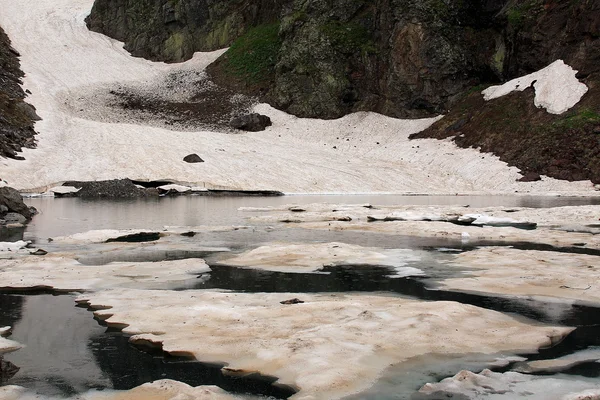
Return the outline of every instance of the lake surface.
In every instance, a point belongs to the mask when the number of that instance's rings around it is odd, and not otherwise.
[[[159,229],[166,225],[176,226],[221,225],[244,225],[246,214],[238,212],[239,207],[265,207],[292,204],[328,203],[337,204],[410,205],[469,205],[473,207],[501,206],[542,208],[563,206],[600,204],[600,197],[503,196],[416,196],[388,195],[300,195],[296,196],[266,197],[229,197],[183,196],[117,201],[97,200],[91,201],[74,198],[27,198],[26,203],[37,208],[40,212],[28,226],[27,232],[31,238],[45,238],[54,236],[65,235],[97,229],[127,229],[132,228]]]
[[[347,231],[341,232],[317,231],[253,223],[251,228],[230,231],[198,233],[194,238],[175,236],[162,239],[154,246],[102,253],[93,246],[71,245],[65,247],[80,255],[80,262],[87,264],[102,264],[114,261],[154,261],[195,257],[205,258],[212,270],[178,289],[219,289],[246,292],[377,292],[429,301],[448,300],[465,303],[543,322],[580,327],[559,345],[532,358],[545,359],[600,345],[600,309],[558,302],[503,298],[431,289],[435,278],[443,277],[438,264],[450,256],[448,251],[468,251],[473,249],[455,239],[426,238]],[[14,326],[13,339],[28,346],[4,357],[22,369],[7,383],[21,385],[49,396],[68,396],[91,389],[129,389],[152,380],[170,378],[193,385],[214,384],[248,397],[286,398],[294,393],[292,388],[273,386],[273,377],[252,376],[242,379],[223,376],[218,365],[208,365],[182,358],[166,357],[159,351],[146,351],[130,345],[125,335],[100,324],[87,309],[74,306],[74,295],[0,293],[0,325]],[[260,207],[313,203],[395,205],[451,205],[527,207],[557,207],[569,205],[600,204],[600,198],[496,196],[365,196],[330,196],[244,197],[218,197],[186,196],[127,201],[86,201],[74,198],[33,198],[26,201],[40,211],[25,231],[12,232],[15,241],[19,235],[51,249],[58,245],[47,242],[47,238],[98,229],[119,229],[140,228],[159,230],[166,226],[248,226],[247,213],[237,212],[239,207]],[[390,278],[391,269],[375,266],[345,266],[325,268],[321,274],[272,272],[231,267],[224,263],[222,251],[194,250],[195,246],[226,247],[237,253],[271,241],[310,242],[337,241],[361,246],[411,249],[428,255],[410,266],[422,269],[428,276],[424,278]],[[449,361],[432,357],[416,362],[408,381],[397,378],[408,372],[389,370],[380,391],[377,384],[359,399],[407,399],[416,388],[432,379],[431,371],[436,371],[436,379],[451,375],[462,369],[482,370],[489,358],[472,356],[467,359],[458,356]],[[588,363],[566,372],[576,375],[600,377],[600,363]]]

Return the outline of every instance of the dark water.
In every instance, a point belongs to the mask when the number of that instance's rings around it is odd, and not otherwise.
[[[171,357],[158,350],[140,349],[129,344],[128,337],[120,332],[108,329],[92,318],[91,312],[84,308],[76,307],[72,295],[16,295],[0,294],[0,326],[13,325],[13,334],[10,338],[27,346],[4,357],[22,369],[6,383],[24,386],[45,395],[62,396],[73,395],[92,388],[101,389],[106,388],[124,390],[133,388],[147,382],[162,379],[174,379],[193,386],[204,385],[217,385],[230,392],[283,398],[287,398],[295,392],[292,388],[272,385],[276,378],[255,375],[242,378],[226,376],[221,373],[221,365],[210,365],[179,357]]]

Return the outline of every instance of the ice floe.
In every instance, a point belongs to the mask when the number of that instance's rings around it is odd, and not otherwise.
[[[600,305],[600,271],[599,256],[592,255],[530,250],[520,250],[508,247],[486,247],[458,254],[449,264],[469,271],[465,276],[445,279],[441,282],[442,287],[447,289],[499,295],[522,296],[539,296],[581,301],[596,306]]]
[[[515,372],[497,373],[486,369],[479,374],[468,371],[462,371],[450,378],[445,379],[438,383],[428,383],[420,389],[418,395],[413,396],[413,400],[433,400],[451,398],[466,400],[511,400],[519,398],[525,398],[533,400],[593,400],[598,397],[580,397],[584,393],[593,393],[597,396],[600,391],[597,380],[583,377],[575,377],[568,375],[556,375],[551,377],[526,375]]]
[[[558,358],[547,360],[539,360],[520,363],[512,369],[517,372],[528,373],[550,373],[563,371],[583,363],[596,362],[600,359],[600,348],[596,347],[592,347],[587,349],[578,351]]]
[[[21,344],[15,341],[7,339],[1,336],[0,337],[0,355],[11,352],[15,351],[21,348],[22,346]]]
[[[64,256],[59,253],[53,253],[42,258],[24,257],[7,260],[0,260],[0,287],[15,289],[50,288],[61,291],[74,291],[95,290],[103,288],[125,287],[138,288],[152,288],[156,289],[176,287],[194,279],[198,274],[210,271],[204,260],[195,258],[170,261],[129,263],[125,262],[115,262],[103,265],[83,265],[73,258]]]
[[[393,249],[373,248],[334,242],[328,243],[275,243],[262,246],[222,261],[226,264],[236,266],[283,272],[316,272],[327,266],[333,266],[348,265],[360,268],[361,265],[392,267],[395,271],[394,277],[422,275],[423,271],[416,268],[407,266],[408,263],[419,261],[421,257],[417,251],[406,249]]]
[[[535,91],[535,97],[534,102],[537,108],[544,107],[549,113],[556,114],[562,114],[579,102],[581,98],[588,90],[587,86],[579,81],[576,77],[577,71],[568,66],[561,60],[557,60],[544,68],[531,74],[518,78],[512,80],[500,86],[492,86],[486,89],[482,92],[485,100],[491,100],[505,95],[513,91],[522,91],[529,87],[533,84]]]
[[[20,241],[12,242],[0,242],[0,252],[16,252],[19,250],[26,248],[30,243],[31,242],[21,240]]]
[[[91,390],[69,398],[42,396],[23,387],[12,385],[0,387],[0,400],[115,400],[228,400],[243,399],[247,397],[243,396],[238,396],[228,393],[224,390],[216,386],[203,386],[193,387],[181,382],[164,379],[144,384],[129,390]]]
[[[125,327],[123,331],[132,335],[132,343],[160,345],[164,351],[176,355],[194,355],[199,361],[227,363],[226,372],[230,374],[243,374],[254,371],[278,377],[280,383],[300,388],[294,399],[335,399],[367,389],[390,364],[403,362],[417,356],[430,353],[449,354],[468,353],[529,352],[556,342],[569,332],[571,328],[530,325],[498,312],[453,302],[423,302],[391,296],[289,293],[221,293],[214,291],[189,290],[182,292],[167,291],[111,290],[81,296],[78,301],[98,310],[94,314],[111,326]],[[295,296],[305,302],[288,306],[279,302]]]

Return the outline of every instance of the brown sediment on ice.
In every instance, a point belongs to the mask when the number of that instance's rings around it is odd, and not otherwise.
[[[126,326],[122,331],[132,334],[131,342],[152,342],[160,344],[166,353],[193,354],[199,361],[227,363],[227,370],[254,372],[279,377],[279,383],[301,388],[295,398],[337,398],[364,390],[371,385],[390,364],[399,363],[420,355],[432,353],[449,354],[465,353],[530,352],[555,343],[570,332],[571,328],[542,326],[522,322],[500,313],[454,302],[424,302],[389,296],[358,295],[275,294],[260,293],[252,294],[191,290],[183,292],[161,291],[112,290],[82,296],[77,300],[99,310],[94,314],[109,325]],[[292,297],[301,297],[304,303],[289,305],[279,303]]]
[[[600,273],[599,256],[580,254],[575,254],[530,250],[520,250],[508,247],[485,247],[456,255],[449,264],[469,271],[467,276],[444,279],[441,284],[444,289],[486,293],[499,295],[522,296],[543,296],[580,301],[597,306],[600,306]]]
[[[447,238],[460,240],[466,235],[471,242],[483,241],[522,242],[537,243],[560,247],[571,247],[575,243],[583,243],[582,249],[600,249],[600,237],[598,229],[600,210],[600,206],[576,206],[549,208],[496,207],[474,208],[463,206],[388,206],[312,204],[302,206],[303,212],[294,211],[294,205],[271,208],[253,209],[249,208],[241,209],[248,214],[249,221],[264,223],[278,223],[293,220],[295,228],[299,228],[341,231],[345,230],[410,236]],[[535,224],[536,229],[532,230],[520,229],[528,224]],[[339,216],[350,217],[349,221],[340,220]],[[522,227],[506,226],[496,226],[511,224]]]
[[[231,258],[223,260],[225,264],[234,266],[284,272],[316,272],[324,267],[340,265],[385,266],[396,269],[397,274],[404,276],[424,274],[420,269],[405,266],[410,262],[420,261],[420,252],[408,249],[387,249],[361,246],[335,242],[327,243],[270,243],[248,251]]]
[[[83,265],[74,258],[56,253],[40,257],[29,256],[0,260],[0,288],[25,290],[38,288],[53,289],[59,291],[83,291],[119,287],[124,287],[144,289],[161,289],[196,278],[197,274],[209,271],[209,267],[203,259],[193,258],[181,260],[153,262],[115,262],[102,265]]]

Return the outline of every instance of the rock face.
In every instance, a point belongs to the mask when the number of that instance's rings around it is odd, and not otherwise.
[[[23,147],[32,148],[36,146],[34,138],[35,132],[33,128],[34,122],[39,119],[33,106],[23,101],[25,94],[20,86],[23,73],[20,69],[20,64],[18,59],[19,53],[11,47],[10,40],[0,27],[0,156],[18,159],[24,159],[17,154]]]
[[[96,0],[90,15],[86,20],[87,26],[92,30],[125,42],[125,48],[135,56],[172,62],[176,62],[188,59],[197,51],[211,51],[228,46],[236,38],[253,26],[276,21],[283,6],[288,0],[259,0],[255,1],[243,0],[222,1],[214,0]]]
[[[272,124],[270,117],[256,113],[250,113],[250,114],[239,116],[232,119],[230,124],[232,128],[241,130],[254,132],[261,131],[265,130],[267,126],[271,126]]]
[[[10,223],[23,223],[32,218],[36,211],[33,207],[29,207],[24,203],[22,198],[18,191],[9,187],[0,187],[0,219]]]
[[[535,71],[560,58],[586,76],[596,72],[600,63],[599,36],[600,4],[593,1],[563,2],[556,0],[488,0],[480,2],[425,0],[330,0],[263,0],[256,2],[237,0],[223,5],[211,0],[152,1],[148,0],[124,1],[97,0],[87,25],[93,29],[126,42],[126,48],[134,54],[165,61],[179,61],[190,57],[194,50],[209,50],[233,43],[232,48],[208,70],[216,82],[258,95],[280,109],[301,117],[336,118],[353,111],[370,110],[397,117],[421,117],[442,113],[455,104],[466,89],[482,83],[502,81]],[[265,26],[280,19],[275,36],[257,34],[248,28]],[[252,51],[235,52],[248,41],[253,43]],[[248,68],[248,52],[253,57]],[[141,16],[126,18],[124,14]],[[257,86],[257,75],[262,83]]]

